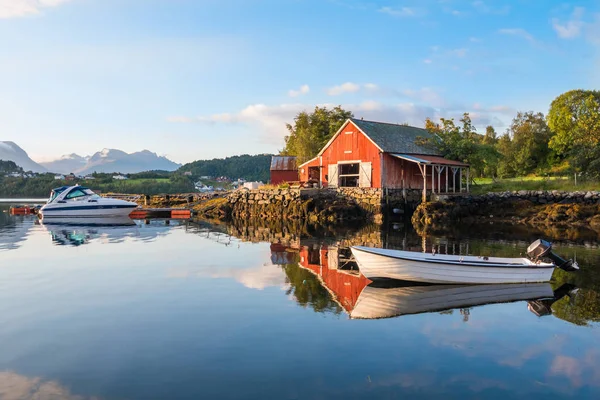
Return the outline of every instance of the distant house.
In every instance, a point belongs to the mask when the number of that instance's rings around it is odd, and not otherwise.
[[[65,176],[65,180],[69,181],[73,181],[78,178],[73,174],[68,174],[70,175]]]
[[[183,175],[186,176],[192,176],[192,172],[190,171],[185,171]]]
[[[16,172],[11,172],[13,173],[10,173],[6,176],[13,177],[24,177],[24,175],[20,173]]]
[[[119,180],[126,180],[129,179],[125,176],[123,175],[118,174],[120,175],[116,175],[112,176],[112,179]]]
[[[275,185],[286,182],[294,182],[299,180],[297,161],[296,157],[288,156],[273,156],[271,161],[270,170],[270,183]]]
[[[265,185],[261,182],[245,182],[243,185],[244,188],[252,190],[253,189],[258,189],[259,187]]]
[[[469,165],[442,157],[439,151],[426,142],[432,135],[425,129],[403,125],[353,119],[348,119],[331,139],[321,150],[316,157],[299,166],[300,178],[301,182],[311,182],[321,187],[351,187],[405,189],[418,189],[423,191],[424,195],[428,192],[446,193],[462,191],[464,172],[467,192],[469,179]]]
[[[62,175],[58,174],[60,175],[55,175],[54,178],[56,180],[65,180],[65,176],[63,175]]]
[[[210,192],[214,191],[214,188],[212,186],[208,186],[204,184],[200,181],[199,181],[194,184],[196,190],[202,192]]]
[[[86,176],[82,179],[87,180],[95,180],[95,177],[93,176]]]
[[[201,176],[200,179],[209,180],[213,178],[210,176]]]

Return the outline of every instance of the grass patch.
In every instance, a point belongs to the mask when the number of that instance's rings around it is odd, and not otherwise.
[[[158,183],[163,182],[168,182],[171,180],[168,178],[136,178],[134,179],[129,179],[122,182],[128,182],[133,184],[140,183],[152,183],[156,182]]]
[[[477,178],[471,188],[472,194],[481,194],[491,192],[518,191],[521,190],[550,190],[573,191],[595,191],[600,190],[600,182],[590,181],[578,182],[576,186],[573,179],[566,177],[550,177],[529,176],[503,179],[481,178]]]

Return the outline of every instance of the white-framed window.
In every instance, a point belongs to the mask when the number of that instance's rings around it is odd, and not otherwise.
[[[344,163],[338,165],[339,171],[339,187],[359,187],[360,171],[360,162],[354,163]]]

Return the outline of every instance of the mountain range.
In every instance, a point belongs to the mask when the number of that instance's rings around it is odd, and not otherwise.
[[[0,141],[0,160],[8,161],[12,161],[14,162],[25,171],[42,172],[49,172],[46,168],[32,160],[24,150],[19,147],[16,143],[9,141]]]
[[[54,161],[37,163],[30,158],[25,151],[13,142],[0,142],[0,159],[14,162],[26,171],[41,172],[49,172],[65,174],[72,173],[79,175],[84,175],[96,172],[111,173],[115,172],[126,173],[134,173],[153,170],[175,171],[181,165],[147,150],[131,153],[115,149],[105,149],[87,157],[74,154],[65,155]]]

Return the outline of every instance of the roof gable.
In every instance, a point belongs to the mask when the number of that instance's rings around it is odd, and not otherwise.
[[[441,153],[432,146],[418,144],[419,140],[432,138],[432,134],[424,129],[410,126],[362,120],[352,118],[349,121],[355,125],[384,152],[395,153],[433,155],[440,155]]]

